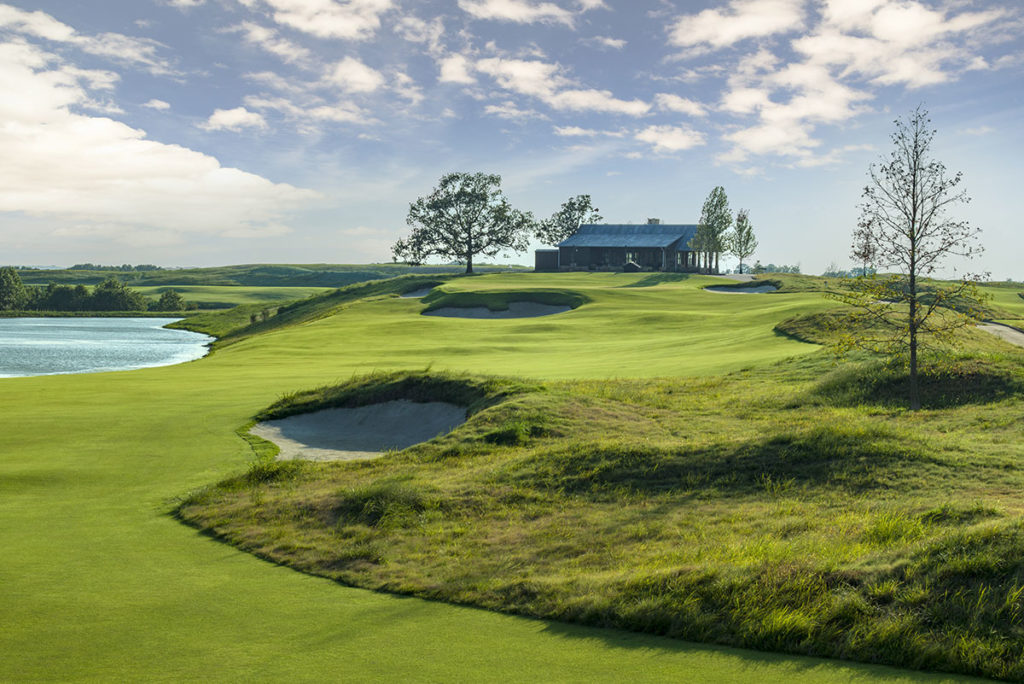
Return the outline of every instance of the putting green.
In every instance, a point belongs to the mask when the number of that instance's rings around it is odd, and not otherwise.
[[[770,326],[781,317],[828,306],[814,295],[771,295],[754,298],[728,298],[698,291],[701,279],[633,289],[641,277],[498,276],[458,281],[457,287],[564,287],[583,290],[593,301],[564,316],[564,321],[474,321],[422,317],[418,300],[388,298],[354,305],[337,316],[234,344],[201,360],[178,366],[119,373],[0,380],[0,435],[0,680],[230,680],[603,681],[942,681],[943,677],[858,665],[691,645],[647,636],[544,622],[346,588],[267,563],[200,535],[168,517],[177,496],[243,468],[251,455],[233,430],[283,393],[376,369],[435,366],[541,377],[700,374],[771,361],[812,348],[774,335]]]

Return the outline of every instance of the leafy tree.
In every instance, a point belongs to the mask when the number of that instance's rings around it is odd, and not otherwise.
[[[729,253],[739,259],[739,272],[744,273],[743,261],[753,255],[758,246],[758,242],[753,232],[752,226],[749,220],[749,211],[741,208],[737,213],[732,233],[728,236],[727,243]]]
[[[867,347],[908,361],[911,410],[919,410],[918,356],[923,334],[948,342],[953,331],[968,324],[977,316],[980,296],[976,286],[979,276],[965,276],[953,285],[923,284],[921,280],[934,272],[947,256],[970,258],[983,251],[978,241],[979,230],[965,221],[951,219],[946,212],[951,206],[968,202],[970,197],[960,187],[962,173],[948,176],[944,164],[930,156],[934,133],[927,111],[919,106],[904,120],[895,120],[896,131],[891,136],[894,150],[878,164],[869,167],[869,182],[863,192],[855,241],[870,244],[879,263],[896,271],[887,277],[863,276],[849,282],[849,289],[834,296],[856,308],[847,320],[853,327],[880,330],[879,335],[848,339],[846,344]]]
[[[94,287],[89,303],[89,309],[96,311],[141,311],[147,308],[144,296],[137,291],[131,289],[115,278],[111,277]]]
[[[186,302],[181,294],[172,289],[168,289],[163,292],[160,297],[155,306],[155,310],[160,311],[183,311],[186,307]]]
[[[523,252],[527,247],[529,234],[536,224],[532,214],[513,209],[500,188],[501,176],[494,174],[456,172],[444,175],[430,195],[418,198],[410,207],[406,222],[414,229],[408,238],[398,240],[392,248],[394,256],[415,264],[421,263],[430,255],[448,259],[457,259],[466,263],[466,273],[473,273],[473,257],[477,255],[494,256],[504,251]]]
[[[709,271],[718,271],[718,262],[719,254],[725,250],[725,235],[731,226],[733,221],[726,194],[722,186],[716,186],[709,194],[703,205],[696,235],[690,242],[690,247],[703,254],[704,268]]]
[[[597,223],[603,219],[597,208],[592,206],[591,195],[583,194],[571,198],[561,205],[560,209],[549,219],[538,223],[535,232],[535,237],[543,243],[550,245],[556,245],[574,234],[583,223]]]
[[[24,285],[17,271],[12,267],[4,267],[0,269],[0,310],[20,310],[25,306],[29,298]]]

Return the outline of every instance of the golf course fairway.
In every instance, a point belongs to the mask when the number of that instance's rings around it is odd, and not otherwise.
[[[169,515],[181,495],[245,468],[253,453],[234,431],[283,394],[378,370],[435,368],[541,378],[634,377],[708,375],[774,361],[817,349],[772,333],[773,324],[792,315],[822,310],[830,305],[815,293],[724,297],[699,290],[713,280],[697,277],[643,287],[645,275],[597,274],[538,276],[518,273],[457,280],[445,286],[451,290],[573,290],[589,298],[588,303],[559,316],[520,320],[473,320],[419,316],[423,302],[392,296],[356,303],[328,318],[248,338],[188,364],[132,372],[0,379],[0,681],[436,681],[915,682],[966,681],[966,677],[948,677],[855,664],[694,645],[656,637],[519,618],[469,608],[348,588],[269,563],[201,535]]]

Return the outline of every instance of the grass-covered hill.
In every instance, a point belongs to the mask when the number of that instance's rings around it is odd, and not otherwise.
[[[60,284],[96,284],[110,277],[115,277],[135,287],[139,286],[304,287],[308,288],[339,287],[359,282],[412,274],[456,273],[463,269],[458,266],[411,266],[400,264],[341,265],[333,264],[289,265],[285,264],[246,264],[219,267],[142,270],[34,269],[18,269],[19,274],[25,284],[43,285],[53,282]],[[508,270],[508,267],[491,267],[484,265],[476,268],[481,272],[496,270]]]
[[[0,680],[268,680],[589,681],[961,681],[965,680],[791,655],[812,654],[1017,678],[1019,587],[1021,352],[992,337],[968,335],[969,350],[931,376],[925,411],[911,415],[902,407],[898,377],[866,357],[838,366],[823,348],[775,330],[783,322],[836,307],[815,290],[727,296],[703,291],[713,278],[591,273],[442,278],[428,300],[401,298],[422,277],[341,287],[266,312],[239,308],[190,321],[222,337],[209,357],[177,366],[118,373],[3,379],[3,428],[0,432],[0,594]],[[266,444],[237,434],[257,416],[396,397],[448,399],[470,408],[472,419],[450,435],[370,463],[276,466]],[[571,300],[569,313],[530,319],[478,320],[421,316],[433,302],[480,303],[500,309],[512,293],[536,301]],[[760,652],[729,650],[721,644],[755,646]]]
[[[263,417],[400,398],[453,401],[469,408],[472,420],[451,434],[367,464],[272,464],[268,445],[248,473],[195,493],[178,511],[184,520],[263,557],[352,585],[462,603],[515,613],[701,641],[1023,680],[1024,509],[1015,494],[1024,484],[1020,415],[1024,406],[1024,353],[974,330],[961,336],[962,353],[933,360],[924,382],[926,411],[907,413],[902,374],[867,356],[838,365],[831,355],[778,330],[819,320],[826,304],[804,278],[770,295],[717,295],[700,290],[710,279],[589,274],[459,279],[442,284],[422,304],[376,298],[359,301],[322,327],[344,324],[352,347],[371,352],[373,368],[414,366],[409,357],[426,360],[433,369],[377,374],[281,399]],[[549,302],[577,297],[571,313],[526,321],[449,321],[438,338],[432,319],[415,319],[416,310],[441,304],[500,308],[511,299]],[[305,332],[281,327],[273,334],[291,345]],[[255,346],[275,344],[269,336],[247,340]],[[503,371],[504,378],[479,375],[490,367]]]

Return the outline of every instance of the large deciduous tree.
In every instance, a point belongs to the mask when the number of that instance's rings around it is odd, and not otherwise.
[[[28,294],[24,285],[17,271],[12,267],[4,267],[0,269],[0,310],[18,310],[24,308],[28,300]]]
[[[971,258],[983,251],[978,241],[980,230],[947,214],[950,208],[970,201],[961,186],[962,174],[949,175],[944,164],[931,156],[935,133],[926,110],[919,106],[904,119],[895,120],[891,154],[869,168],[869,181],[862,194],[861,215],[854,237],[854,254],[873,254],[878,264],[894,270],[887,277],[863,276],[850,282],[848,291],[835,296],[856,307],[849,317],[852,329],[882,331],[878,336],[865,333],[848,340],[848,344],[868,347],[906,360],[909,370],[910,407],[915,411],[921,406],[918,376],[918,359],[922,336],[948,340],[953,331],[970,323],[978,314],[977,276],[964,276],[953,283],[921,282],[950,256]]]
[[[597,223],[603,219],[597,208],[592,205],[590,194],[582,194],[570,198],[562,204],[559,210],[552,215],[550,219],[538,223],[534,236],[543,243],[549,245],[556,245],[573,235],[583,223]]]
[[[758,246],[758,241],[754,235],[752,225],[749,219],[749,211],[741,208],[737,213],[733,230],[726,241],[729,253],[739,259],[739,272],[744,273],[744,260],[753,255]]]
[[[421,263],[429,256],[460,260],[466,264],[466,273],[473,273],[473,258],[478,255],[493,256],[506,251],[521,252],[527,248],[528,238],[536,223],[531,213],[513,209],[500,188],[501,176],[493,174],[456,172],[444,175],[431,194],[419,198],[410,205],[407,221],[412,230],[409,237],[398,240],[392,248],[395,257],[413,263]]]
[[[718,272],[718,260],[720,253],[725,250],[725,234],[730,229],[733,220],[726,193],[722,186],[716,186],[709,194],[703,205],[696,235],[691,241],[689,246],[700,253],[704,263],[703,268],[707,271]]]

